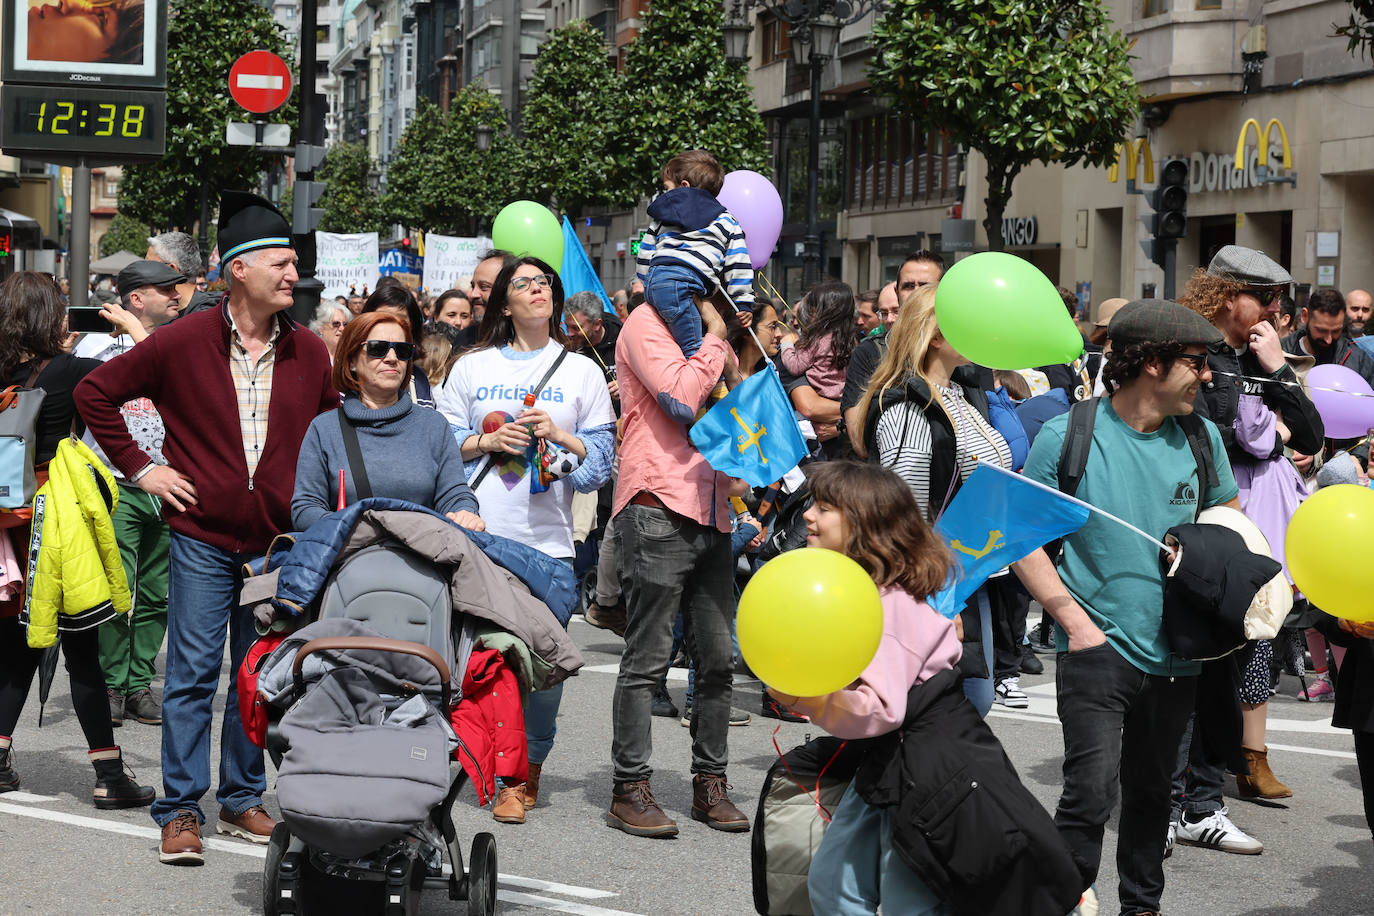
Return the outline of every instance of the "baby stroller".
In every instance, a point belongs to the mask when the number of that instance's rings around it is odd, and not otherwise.
[[[488,832],[475,835],[466,872],[450,809],[467,777],[452,761],[457,740],[447,718],[458,689],[452,673],[464,671],[473,644],[471,621],[462,620],[454,631],[448,579],[435,565],[396,542],[381,542],[353,553],[336,566],[320,595],[317,620],[288,637],[263,664],[261,678],[274,709],[266,744],[278,769],[278,798],[283,815],[272,835],[264,867],[263,900],[265,914],[378,913],[397,916],[417,913],[422,888],[445,886],[451,900],[467,900],[470,916],[489,916],[495,911],[497,872],[495,838]],[[451,868],[444,874],[444,850]]]

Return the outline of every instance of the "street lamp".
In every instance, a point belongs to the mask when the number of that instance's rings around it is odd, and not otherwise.
[[[882,0],[734,0],[727,12],[725,31],[726,57],[732,61],[748,59],[747,47],[750,22],[755,10],[765,12],[790,26],[790,51],[793,64],[810,69],[810,105],[808,143],[807,229],[803,247],[803,284],[807,289],[818,281],[822,259],[818,206],[821,79],[824,68],[836,55],[842,29],[880,8]]]
[[[484,153],[490,149],[493,136],[493,130],[490,126],[483,124],[479,124],[475,130],[475,146],[477,151]]]

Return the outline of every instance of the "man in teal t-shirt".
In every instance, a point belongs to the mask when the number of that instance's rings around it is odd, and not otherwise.
[[[1070,848],[1087,889],[1096,881],[1106,823],[1120,793],[1122,799],[1117,858],[1122,913],[1156,913],[1164,890],[1163,857],[1170,816],[1171,780],[1183,731],[1193,708],[1198,664],[1169,654],[1162,623],[1164,576],[1157,547],[1135,533],[1094,513],[1085,527],[1067,538],[1058,570],[1042,549],[1013,566],[1018,576],[1060,626],[1057,698],[1065,748],[1064,787],[1054,820]],[[1171,526],[1193,522],[1199,507],[1226,504],[1239,509],[1236,486],[1217,428],[1206,420],[1219,485],[1208,488],[1176,417],[1190,413],[1199,387],[1210,379],[1205,347],[1221,339],[1214,327],[1193,311],[1166,300],[1141,300],[1122,307],[1108,329],[1113,352],[1103,370],[1110,396],[1098,403],[1091,449],[1076,496],[1160,539]],[[1065,414],[1048,421],[1034,441],[1024,472],[1031,479],[1057,487],[1059,460],[1069,415]]]

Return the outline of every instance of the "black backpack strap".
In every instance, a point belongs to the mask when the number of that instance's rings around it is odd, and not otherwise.
[[[561,350],[550,367],[533,390],[536,399],[567,356],[569,351],[565,348]],[[489,453],[486,461],[469,484],[469,488],[475,492],[477,488],[498,461],[495,453]]]
[[[1200,514],[1206,492],[1220,485],[1213,454],[1211,441],[1202,418],[1193,413],[1177,417],[1185,435],[1196,462],[1199,486],[1197,513]]]
[[[1093,429],[1100,398],[1093,397],[1076,403],[1069,409],[1069,418],[1058,467],[1058,490],[1067,495],[1074,496],[1084,475],[1092,444]]]
[[[355,490],[359,499],[372,498],[372,493],[356,430],[345,414],[344,409],[341,405],[337,412],[340,430],[351,471],[353,475]]]

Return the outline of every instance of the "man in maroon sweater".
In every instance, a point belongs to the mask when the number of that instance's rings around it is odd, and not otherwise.
[[[150,811],[162,829],[161,862],[199,865],[203,860],[200,799],[209,788],[212,712],[228,630],[232,668],[235,673],[254,638],[253,619],[237,602],[243,564],[263,554],[276,533],[290,530],[290,507],[299,448],[311,419],[338,404],[338,395],[330,383],[330,358],[321,340],[286,316],[297,275],[287,220],[268,202],[254,195],[226,191],[221,204],[218,240],[230,292],[218,306],[186,317],[89,374],[74,393],[83,418],[109,458],[129,480],[163,501],[171,534],[166,676],[161,756],[164,792]],[[222,719],[217,831],[266,844],[274,823],[261,804],[266,782],[262,751],[247,740],[232,696]],[[165,422],[164,466],[156,466],[129,436],[119,406],[139,396],[151,399]]]

